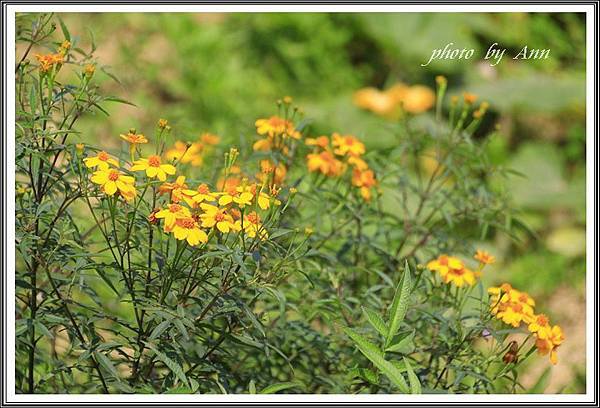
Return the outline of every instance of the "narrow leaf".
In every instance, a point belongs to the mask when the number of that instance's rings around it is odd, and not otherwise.
[[[152,344],[146,343],[148,347],[156,354],[157,358],[163,362],[179,379],[183,384],[189,387],[188,380],[181,366],[170,358],[165,354],[157,350]]]
[[[407,260],[406,262],[402,279],[398,285],[394,297],[393,302],[390,309],[389,330],[387,334],[386,343],[386,347],[390,344],[394,336],[397,332],[406,314],[411,287],[411,282],[410,271]]]
[[[414,394],[421,394],[421,385],[419,380],[417,376],[411,366],[409,362],[406,358],[403,358],[406,368],[410,385],[411,393]]]
[[[375,312],[362,306],[362,311],[373,328],[375,328],[379,334],[385,337],[388,333],[389,329],[386,324],[380,316]]]
[[[361,353],[367,357],[383,374],[387,376],[392,383],[403,393],[408,393],[409,391],[408,385],[401,373],[393,364],[385,360],[381,351],[377,347],[362,336],[348,328],[343,328],[346,335],[352,339]]]
[[[260,394],[273,394],[287,389],[296,388],[300,388],[304,385],[298,382],[281,382],[283,383],[278,383],[270,385],[266,387],[262,390],[261,389]]]

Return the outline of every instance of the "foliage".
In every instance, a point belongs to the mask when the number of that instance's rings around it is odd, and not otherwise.
[[[533,310],[532,298],[506,284],[486,291],[481,279],[495,259],[481,250],[471,262],[443,254],[473,255],[477,241],[502,232],[519,244],[532,235],[521,213],[512,206],[508,184],[515,172],[492,159],[484,122],[490,106],[470,93],[445,101],[447,81],[437,77],[434,114],[414,115],[401,107],[397,119],[368,118],[390,142],[372,150],[356,136],[338,132],[335,122],[312,125],[288,96],[277,101],[277,112],[246,126],[237,150],[228,140],[207,132],[190,142],[171,120],[153,118],[154,131],[123,130],[100,147],[72,142],[82,115],[109,114],[111,103],[130,104],[124,99],[103,95],[104,79],[114,76],[94,59],[95,46],[84,52],[61,20],[47,15],[23,15],[17,22],[18,39],[28,45],[17,69],[17,362],[17,392],[144,393],[318,393],[523,392],[519,379],[522,364],[536,351],[554,360],[564,338],[561,329]],[[325,83],[323,94],[359,84],[361,74],[350,73],[351,65],[330,50],[349,45],[351,22],[333,19],[348,29],[337,31],[328,16],[280,16],[270,19],[258,14],[246,34],[244,55],[252,61],[266,60],[267,72],[275,78],[293,78],[298,91]],[[204,88],[219,71],[208,69],[198,80],[191,66],[182,67],[189,88],[174,89],[182,95],[204,93],[196,112],[230,111],[221,121],[237,121],[251,109],[235,100],[225,107],[210,101],[225,92],[217,84]],[[196,54],[206,59],[218,52],[214,36],[191,35],[174,44],[188,54],[197,46],[213,52]],[[181,30],[197,30],[186,17],[180,26],[165,24],[165,33],[179,39]],[[301,83],[317,65],[323,78]],[[259,86],[245,88],[244,93],[260,92]],[[321,58],[347,72],[343,76]],[[226,24],[239,24],[237,15]],[[280,32],[273,42],[264,40]]]

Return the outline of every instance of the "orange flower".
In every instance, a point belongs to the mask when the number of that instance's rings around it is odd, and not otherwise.
[[[341,156],[345,155],[354,156],[359,156],[365,153],[365,147],[363,143],[354,136],[350,135],[341,135],[337,133],[332,133],[332,144],[335,148],[334,153]]]
[[[59,53],[55,54],[46,54],[48,55],[35,54],[35,58],[39,61],[39,68],[42,73],[48,72],[53,66],[57,66],[57,70],[61,66],[64,61],[64,55]]]
[[[560,345],[565,341],[565,337],[560,326],[555,325],[550,329],[548,330],[544,338],[538,335],[536,341],[536,347],[540,355],[550,355],[550,360],[553,365],[556,365],[558,361],[557,356],[557,350]]]
[[[207,145],[215,145],[219,143],[221,138],[217,135],[210,133],[203,133],[200,137],[200,142]]]
[[[327,149],[329,146],[329,138],[326,136],[320,136],[316,138],[306,138],[305,143],[306,145],[311,146],[317,146],[323,149]]]
[[[352,180],[353,185],[360,188],[361,195],[365,201],[370,201],[371,197],[371,188],[377,184],[373,170],[366,170],[362,171],[356,167],[353,171]]]
[[[310,172],[318,171],[328,176],[333,177],[341,175],[345,170],[344,165],[340,160],[336,159],[332,153],[328,151],[324,151],[320,153],[314,153],[307,155],[307,165]]]
[[[148,143],[148,139],[142,134],[136,134],[135,130],[130,130],[127,135],[121,134],[120,133],[120,138],[129,143],[133,146],[137,144],[146,144]]]
[[[477,249],[475,256],[474,254],[474,259],[477,260],[482,264],[487,265],[495,263],[495,257],[491,255],[486,251]]]

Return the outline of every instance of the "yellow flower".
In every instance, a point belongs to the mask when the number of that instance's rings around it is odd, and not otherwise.
[[[126,135],[124,134],[120,134],[120,138],[129,143],[133,147],[137,144],[147,144],[148,142],[147,138],[142,134],[136,134],[134,130],[130,130]]]
[[[478,96],[474,94],[468,92],[464,92],[463,94],[463,98],[465,102],[465,103],[470,105],[474,103],[477,100]]]
[[[215,227],[223,233],[227,233],[231,231],[239,231],[239,226],[234,221],[231,215],[224,210],[210,204],[202,203],[200,206],[204,213],[199,216],[202,222],[202,227],[207,228],[211,228]]]
[[[191,204],[186,200],[187,196],[184,192],[188,191],[188,187],[185,181],[185,176],[178,176],[174,183],[166,182],[161,185],[158,189],[158,192],[161,194],[170,193],[172,202],[177,203],[184,199],[191,207]],[[196,194],[195,193],[192,189],[192,193]]]
[[[169,149],[165,152],[165,156],[168,161],[177,160],[181,163],[186,164],[188,163],[195,167],[201,166],[203,162],[203,145],[200,143],[192,143],[188,145],[187,143],[180,141],[176,141],[173,147]]]
[[[159,119],[157,124],[158,128],[163,129],[165,129],[168,125],[168,120],[166,119],[160,118],[162,119]]]
[[[490,303],[491,313],[497,318],[514,327],[518,327],[522,323],[529,323],[533,321],[534,317],[534,310],[535,302],[526,292],[522,292],[515,289],[510,285],[505,283],[500,287],[492,287],[487,290],[490,295]]]
[[[281,162],[276,166],[270,159],[264,159],[260,161],[261,172],[257,174],[256,178],[262,182],[271,182],[279,185],[283,184],[283,182],[287,174],[287,169],[285,165]]]
[[[209,201],[211,202],[216,200],[215,196],[211,193],[209,187],[205,184],[201,184],[194,193],[197,193],[193,196],[193,200],[196,205],[205,201]]]
[[[251,212],[243,218],[243,225],[245,234],[250,238],[254,238],[258,235],[260,240],[264,240],[268,238],[268,234],[262,225],[260,217],[256,212]]]
[[[171,229],[175,224],[176,220],[191,217],[190,211],[186,208],[178,204],[169,204],[166,209],[162,209],[155,214],[155,218],[160,219],[164,219],[165,221],[164,229],[168,232],[167,230]]]
[[[219,143],[221,138],[217,135],[210,133],[203,133],[200,137],[200,142],[207,145],[215,145]]]
[[[272,116],[267,119],[259,119],[255,122],[256,130],[259,135],[267,135],[272,138],[276,136],[289,137],[296,139],[300,139],[301,135],[295,128],[294,124],[290,121],[284,119],[277,116]]]
[[[165,181],[167,174],[172,175],[176,174],[176,170],[174,166],[169,164],[162,164],[160,156],[155,155],[151,155],[146,159],[140,159],[134,162],[134,164],[131,168],[131,171],[145,171],[147,176],[150,178],[154,178],[157,177],[161,181]]]
[[[190,246],[195,246],[201,243],[205,243],[208,241],[208,237],[206,233],[199,226],[195,219],[190,217],[180,218],[176,219],[174,225],[166,232],[172,232],[177,240],[186,240]]]
[[[537,350],[540,355],[550,355],[550,360],[553,365],[556,365],[558,361],[557,354],[557,350],[560,345],[565,341],[565,337],[560,326],[555,325],[547,332],[548,336],[544,338],[538,336],[535,343]]]
[[[417,114],[429,110],[435,103],[435,93],[427,87],[419,85],[408,87],[407,91],[401,100],[403,110],[410,113]]]
[[[90,78],[94,75],[96,68],[94,64],[86,64],[84,67],[84,75],[89,78]]]
[[[495,257],[491,255],[486,251],[477,249],[475,256],[474,254],[474,259],[477,260],[482,264],[487,265],[495,263]]]
[[[445,255],[441,255],[436,259],[431,261],[427,264],[427,268],[433,271],[437,271],[445,283],[452,283],[459,287],[461,287],[467,284],[471,286],[475,284],[476,276],[474,272],[466,267],[462,261],[458,258]]]
[[[134,184],[135,180],[134,177],[124,175],[119,170],[106,168],[108,169],[101,169],[93,173],[91,180],[94,183],[100,185],[105,193],[110,196],[114,195],[117,191],[128,201],[135,199],[136,192]]]
[[[229,189],[221,193],[220,192],[221,196],[218,201],[219,205],[224,206],[229,204],[233,202],[237,204],[240,208],[244,208],[247,205],[251,205],[253,197],[252,193],[244,190],[246,189],[240,186],[233,189]]]
[[[532,317],[531,321],[528,326],[528,330],[532,333],[536,334],[538,338],[545,339],[549,337],[551,330],[550,322],[547,316],[543,314],[539,314]]]
[[[355,156],[350,156],[347,160],[348,163],[356,169],[361,170],[361,171],[368,170],[368,165],[364,160],[359,157]]]
[[[109,164],[114,165],[112,166],[119,167],[119,162],[115,159],[110,157],[108,153],[104,151],[100,151],[102,152],[98,152],[96,156],[86,158],[83,160],[87,168],[97,167],[101,170],[106,170],[110,167]]]
[[[337,133],[332,133],[332,144],[334,147],[334,153],[340,155],[359,156],[365,153],[365,147],[363,143],[354,136],[350,135],[341,135]]]
[[[383,92],[375,88],[369,87],[356,91],[353,96],[353,101],[355,105],[363,109],[371,111],[378,115],[389,118],[397,117],[399,110],[396,98],[391,93]]]

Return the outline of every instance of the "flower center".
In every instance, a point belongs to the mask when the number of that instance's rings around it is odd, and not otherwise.
[[[537,317],[537,321],[538,325],[543,326],[549,325],[548,324],[549,322],[547,317],[544,315],[540,315]]]
[[[103,152],[98,153],[97,158],[102,161],[107,161],[109,158],[108,154],[106,152],[102,151]]]
[[[184,218],[186,219],[182,219],[178,220],[179,225],[184,228],[189,229],[191,229],[195,227],[195,220],[191,218]]]
[[[254,224],[258,224],[260,220],[259,216],[255,213],[251,213],[247,215],[247,219],[250,223]]]
[[[108,178],[111,181],[117,181],[119,177],[119,172],[115,170],[111,170],[109,173]]]
[[[518,313],[521,312],[522,312],[523,308],[521,304],[516,304],[512,305],[512,307],[513,311]]]
[[[220,213],[215,214],[215,220],[218,222],[220,222],[224,220],[225,219],[225,215],[223,213],[219,212]]]
[[[169,211],[173,213],[177,213],[177,212],[181,211],[182,207],[180,205],[176,204],[171,204],[169,207]]]
[[[205,184],[203,184],[198,187],[197,191],[202,194],[207,194],[209,193],[209,189],[207,185]]]
[[[148,164],[153,167],[159,167],[161,164],[161,160],[159,156],[153,155],[148,158]]]

